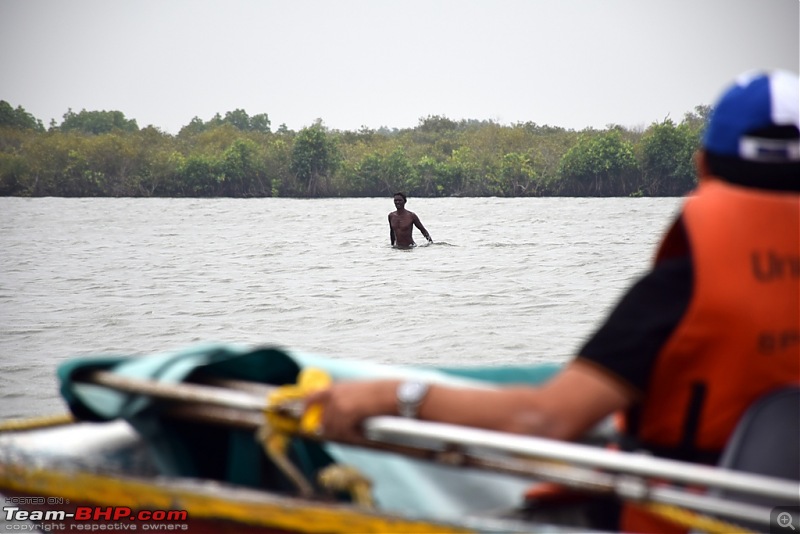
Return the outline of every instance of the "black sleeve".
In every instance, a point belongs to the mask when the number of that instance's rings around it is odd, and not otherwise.
[[[622,298],[605,322],[592,336],[579,352],[578,358],[588,361],[610,373],[640,393],[647,389],[653,365],[661,348],[671,335],[683,316],[688,306],[692,290],[692,263],[690,257],[683,256],[660,262],[654,269],[642,277]]]

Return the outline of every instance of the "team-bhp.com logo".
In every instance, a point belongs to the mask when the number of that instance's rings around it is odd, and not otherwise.
[[[170,531],[188,530],[187,520],[188,515],[186,510],[134,510],[128,507],[77,506],[73,511],[58,510],[50,508],[40,509],[33,507],[22,508],[19,504],[3,506],[3,517],[6,522],[6,531],[88,531],[116,531],[135,530]]]

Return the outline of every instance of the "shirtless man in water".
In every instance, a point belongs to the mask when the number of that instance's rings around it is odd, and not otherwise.
[[[412,236],[413,226],[417,227],[428,241],[432,244],[432,239],[416,214],[405,209],[405,205],[407,200],[404,193],[399,192],[394,194],[394,202],[396,210],[388,215],[388,219],[390,227],[390,240],[393,247],[400,248],[410,248],[416,245]]]

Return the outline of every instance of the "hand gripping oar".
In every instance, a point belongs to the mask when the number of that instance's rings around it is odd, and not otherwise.
[[[607,450],[585,445],[446,424],[387,416],[370,418],[364,425],[367,440],[357,445],[451,465],[465,466],[530,477],[592,492],[614,493],[625,499],[678,505],[689,509],[746,521],[768,524],[771,509],[651,483],[649,478],[789,501],[797,500],[800,485],[787,480],[628,453]],[[303,413],[302,400],[292,399],[280,404],[271,404],[267,398],[281,388],[249,382],[211,379],[206,384],[168,383],[119,376],[107,371],[95,371],[82,380],[133,394],[140,394],[175,403],[165,409],[167,414],[199,420],[256,428],[263,426],[265,413],[274,413],[289,418],[300,418]],[[325,440],[324,434],[304,431],[298,427],[300,434],[309,439]]]

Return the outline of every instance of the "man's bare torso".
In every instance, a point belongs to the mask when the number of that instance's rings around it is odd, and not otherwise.
[[[409,247],[415,244],[412,236],[413,228],[416,220],[416,216],[412,211],[404,210],[401,212],[396,211],[389,214],[389,221],[395,236],[395,246],[400,247]]]

